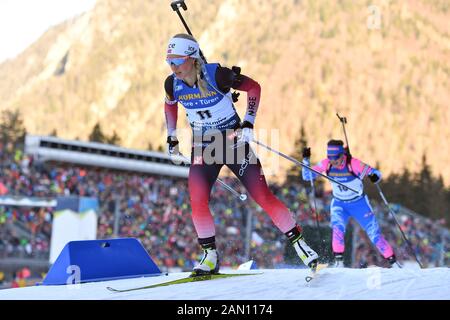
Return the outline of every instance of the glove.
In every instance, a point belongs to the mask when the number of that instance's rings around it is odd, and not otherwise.
[[[253,124],[247,121],[244,121],[241,126],[241,134],[239,140],[240,143],[245,142],[249,142],[253,140]]]
[[[179,142],[176,137],[170,136],[168,136],[167,139],[167,151],[170,156],[173,156],[180,155],[179,146]]]
[[[311,156],[311,148],[309,147],[304,147],[303,149],[302,156],[303,154],[303,158],[310,158]]]
[[[374,170],[371,174],[368,175],[369,178],[372,183],[376,184],[380,182],[381,178],[381,174],[378,170]]]

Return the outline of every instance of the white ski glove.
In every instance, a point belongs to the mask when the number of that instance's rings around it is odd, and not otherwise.
[[[241,132],[239,140],[240,143],[246,142],[248,143],[254,140],[253,131],[253,124],[247,121],[244,121],[241,126]]]

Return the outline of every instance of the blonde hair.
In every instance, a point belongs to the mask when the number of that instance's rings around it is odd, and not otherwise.
[[[202,62],[200,57],[200,59],[195,59],[194,66],[197,76],[197,81],[200,92],[202,97],[205,97],[208,91],[207,87],[209,86],[204,78],[202,70],[203,60]]]
[[[208,84],[204,78],[203,73],[203,63],[204,65],[202,58],[194,58],[194,67],[196,72],[197,78],[197,83],[202,97],[205,97],[208,91],[207,86],[208,88]],[[196,39],[192,36],[188,34],[180,33],[182,34],[177,34],[173,37],[175,38],[179,38],[188,39],[198,43]]]

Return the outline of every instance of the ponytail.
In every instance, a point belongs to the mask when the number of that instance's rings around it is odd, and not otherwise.
[[[202,61],[199,59],[195,59],[194,66],[197,76],[197,81],[200,92],[202,97],[204,97],[207,95],[208,89],[208,85],[205,79],[204,78],[202,69]]]

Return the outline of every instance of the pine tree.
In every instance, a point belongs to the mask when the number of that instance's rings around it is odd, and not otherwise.
[[[22,117],[19,110],[4,110],[1,115],[2,121],[0,125],[0,133],[1,139],[4,144],[10,142],[14,145],[23,144],[25,139],[26,131],[23,121]]]
[[[431,169],[427,161],[425,153],[422,158],[422,169],[416,176],[415,180],[414,197],[416,200],[415,206],[410,206],[416,211],[431,218],[441,218],[446,215],[448,215],[449,208],[448,203],[448,199],[446,199],[446,189],[444,185],[442,177],[436,178],[432,175]]]
[[[308,146],[306,135],[304,128],[302,123],[300,130],[300,134],[298,138],[296,140],[294,144],[294,151],[292,155],[291,153],[291,157],[300,161],[303,159],[303,149]],[[288,182],[297,181],[302,181],[301,178],[301,169],[296,165],[292,165],[294,166],[291,166],[287,173],[287,180]]]
[[[433,176],[429,164],[428,166],[426,155],[422,156],[422,167],[421,171],[413,174],[406,168],[401,174],[393,174],[383,179],[381,184],[384,193],[387,197],[390,203],[397,203],[422,215],[434,219],[445,219],[447,224],[450,225],[450,188],[445,187],[442,176],[437,177]],[[379,194],[370,182],[365,189],[370,198],[379,199]]]
[[[121,139],[118,135],[114,129],[112,137],[106,138],[106,142],[110,144],[116,145],[120,145],[121,141]]]
[[[102,131],[101,127],[99,123],[98,123],[94,126],[93,130],[89,136],[89,141],[103,143],[107,142],[107,138],[106,137]]]
[[[55,129],[53,129],[51,133],[48,135],[55,137],[57,137],[57,130]]]
[[[414,203],[411,203],[410,208],[419,213],[424,215],[429,216],[430,212],[429,208],[431,204],[430,199],[431,194],[430,189],[432,189],[433,180],[431,172],[429,167],[427,163],[426,157],[427,156],[423,155],[422,160],[422,168],[420,172],[414,175],[413,183],[412,198],[415,201],[408,201]]]

